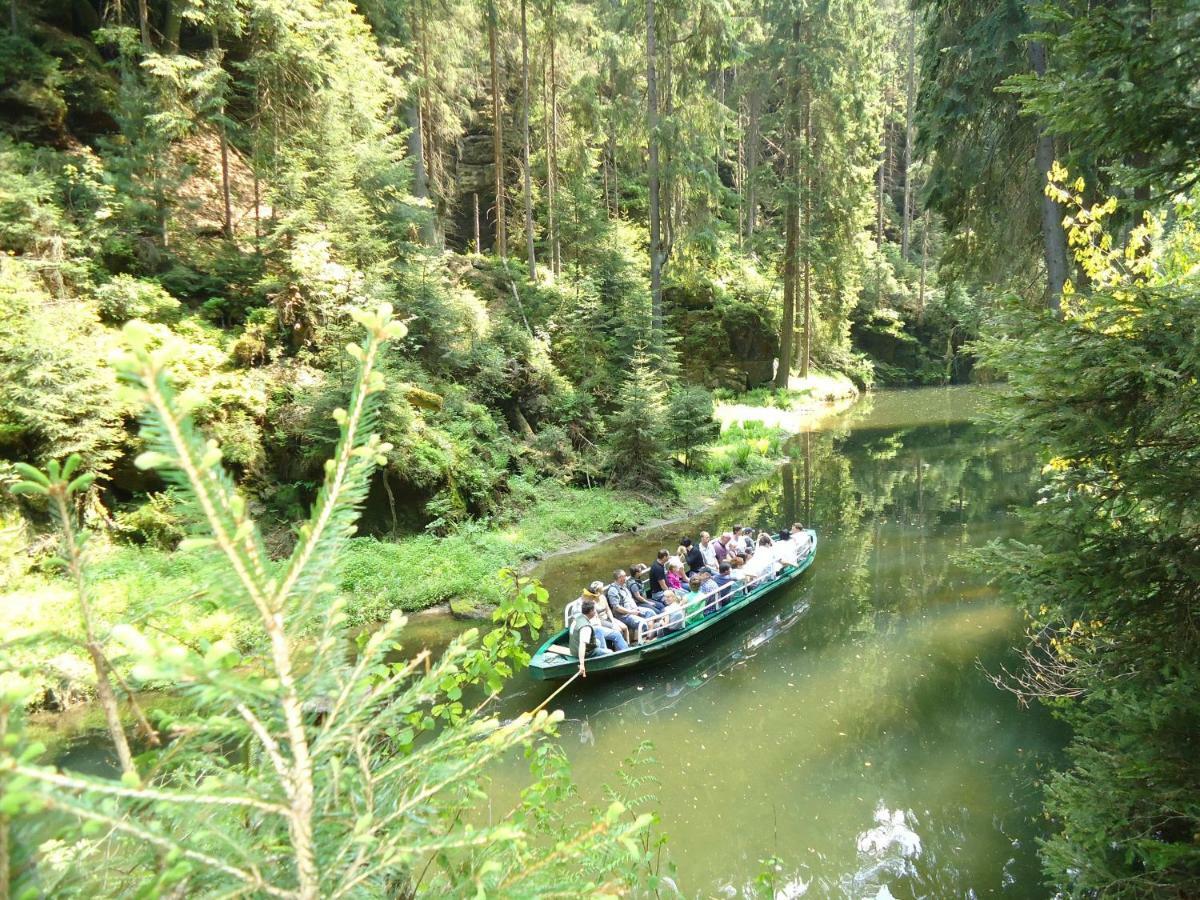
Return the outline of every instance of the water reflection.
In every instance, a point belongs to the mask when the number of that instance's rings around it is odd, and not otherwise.
[[[749,895],[768,858],[780,860],[772,882],[779,896],[908,898],[996,894],[1037,895],[1041,883],[1033,844],[1038,832],[1038,782],[1062,740],[1045,715],[1022,709],[988,683],[978,667],[1003,663],[1021,623],[972,570],[955,562],[958,552],[1017,530],[1012,510],[1031,501],[1036,465],[964,418],[979,392],[950,390],[875,397],[819,432],[800,435],[788,445],[792,460],[778,472],[737,486],[702,516],[548,561],[539,573],[556,598],[572,596],[595,573],[649,558],[658,546],[674,546],[680,535],[745,523],[769,528],[797,519],[818,528],[823,542],[812,570],[726,631],[657,670],[571,687],[560,696],[568,751],[583,793],[611,779],[614,765],[647,738],[655,743],[660,764],[659,807],[686,895]],[[496,791],[514,790],[523,771],[516,766],[497,772]],[[525,709],[546,696],[549,687],[530,683],[520,688]]]

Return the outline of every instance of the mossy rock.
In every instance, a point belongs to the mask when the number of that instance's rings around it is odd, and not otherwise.
[[[405,398],[412,406],[423,409],[435,411],[442,409],[444,402],[443,396],[410,384],[404,386],[403,390]]]
[[[449,602],[450,613],[456,618],[464,620],[477,621],[490,620],[494,607],[487,605],[477,605],[467,600],[455,599]]]

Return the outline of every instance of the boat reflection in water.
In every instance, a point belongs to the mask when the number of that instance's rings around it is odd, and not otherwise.
[[[802,581],[794,589],[766,599],[761,606],[750,610],[742,620],[730,624],[725,632],[692,652],[686,652],[669,659],[655,669],[636,672],[608,682],[598,691],[600,704],[594,703],[595,693],[579,704],[566,697],[561,705],[566,717],[560,730],[568,732],[573,725],[579,726],[581,743],[595,744],[592,722],[633,713],[649,718],[655,718],[671,711],[684,699],[691,696],[726,673],[749,662],[772,640],[798,624],[810,608],[810,584]]]

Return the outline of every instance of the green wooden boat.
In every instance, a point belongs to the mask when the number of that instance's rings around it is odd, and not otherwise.
[[[637,667],[652,665],[707,632],[712,632],[767,596],[796,581],[812,563],[817,549],[817,537],[815,531],[808,529],[812,544],[808,552],[796,565],[785,568],[774,578],[758,585],[733,601],[693,622],[681,630],[670,632],[649,642],[631,646],[626,650],[587,659],[587,676],[608,672],[629,670]],[[578,670],[578,661],[570,656],[568,645],[568,629],[563,629],[549,638],[534,654],[529,665],[530,674],[537,680],[556,681],[572,677]]]

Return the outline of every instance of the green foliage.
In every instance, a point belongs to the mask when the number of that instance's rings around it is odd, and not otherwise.
[[[926,14],[921,50],[923,78],[917,109],[920,148],[931,162],[925,202],[944,217],[951,236],[944,260],[958,272],[1002,284],[1034,266],[1041,240],[1037,209],[1040,193],[1033,155],[1037,131],[1037,121],[1022,115],[1018,98],[1001,89],[1012,75],[1029,72],[1028,46],[1022,36],[1034,29],[1025,2],[987,3],[976,0],[926,0],[919,5]]]
[[[62,93],[63,78],[58,61],[32,42],[14,31],[8,29],[0,38],[0,93],[12,116],[10,127],[18,134],[28,137],[34,137],[41,133],[57,131],[62,125],[68,108]]]
[[[126,275],[117,275],[110,281],[98,287],[96,293],[101,318],[107,321],[119,324],[135,318],[153,322],[170,320],[179,309],[179,302],[156,283],[142,280]]]
[[[1200,149],[1200,129],[1180,98],[1191,96],[1199,73],[1196,60],[1200,53],[1200,35],[1192,5],[1175,0],[1151,8],[1136,2],[1116,2],[1099,9],[1080,0],[1032,8],[1039,31],[1044,32],[1050,66],[1046,77],[1018,76],[1010,80],[1028,111],[1035,114],[1064,143],[1059,159],[1087,176],[1094,187],[1109,193],[1120,191],[1135,201],[1131,206],[1143,205],[1152,193],[1164,198],[1197,183],[1196,159]]]
[[[485,524],[464,523],[440,538],[425,534],[384,541],[371,538],[355,539],[346,550],[339,572],[340,585],[345,594],[355,599],[347,611],[355,623],[384,619],[392,609],[417,610],[448,602],[461,611],[495,605],[502,599],[502,586],[492,577],[495,572],[520,560],[534,559],[554,550],[615,531],[624,531],[653,519],[662,509],[642,498],[609,490],[566,487],[547,480],[528,490],[531,496],[527,504],[510,506],[505,518]],[[524,494],[523,482],[515,478],[514,494]],[[413,573],[413,577],[400,576],[396,573]]]
[[[229,640],[184,645],[165,635],[123,624],[115,634],[137,660],[135,674],[142,680],[166,679],[186,685],[193,706],[173,723],[201,740],[182,739],[144,760],[156,773],[147,783],[130,767],[121,781],[60,773],[35,762],[41,747],[24,744],[9,714],[14,697],[4,697],[0,719],[6,729],[0,761],[6,827],[11,816],[18,858],[50,832],[72,851],[17,872],[16,889],[60,892],[146,888],[204,895],[240,890],[311,897],[425,890],[440,896],[608,890],[633,883],[644,857],[635,840],[650,823],[650,815],[631,816],[619,801],[590,821],[562,820],[587,838],[540,849],[550,823],[541,808],[559,777],[536,756],[535,787],[493,826],[464,820],[488,762],[551,732],[560,714],[523,715],[508,724],[467,713],[462,690],[477,683],[492,691],[525,657],[520,644],[526,629],[539,629],[544,590],[509,576],[508,599],[492,616],[497,626],[476,649],[470,631],[431,663],[425,654],[400,662],[387,661],[405,621],[399,616],[352,648],[342,602],[326,583],[353,529],[371,472],[389,448],[371,431],[384,385],[374,368],[384,342],[404,333],[385,308],[356,315],[368,336],[348,349],[361,368],[346,409],[334,412],[340,435],[312,512],[290,557],[277,568],[268,565],[257,528],[222,464],[219,444],[205,440],[180,410],[166,374],[170,357],[136,328],[126,329],[133,349],[121,370],[148,402],[141,466],[161,470],[186,500],[195,524],[189,547],[211,553],[220,572],[211,584],[215,602],[256,624],[269,651],[261,666],[247,666]],[[46,494],[75,474],[78,456],[61,471],[22,468],[21,493]],[[626,850],[598,857],[594,844]],[[68,491],[85,488],[89,473],[73,481]],[[98,865],[100,855],[120,866]]]
[[[115,517],[119,526],[129,531],[134,539],[161,550],[172,551],[186,535],[184,520],[177,508],[178,502],[171,492],[158,492],[147,495],[146,500],[130,510],[118,512]]]
[[[1194,789],[1200,778],[1193,741],[1200,726],[1200,672],[1193,620],[1200,592],[1195,550],[1197,540],[1195,467],[1200,461],[1200,392],[1195,349],[1200,338],[1200,285],[1196,275],[1200,249],[1194,199],[1176,204],[1169,227],[1152,219],[1119,248],[1102,226],[1111,204],[1073,209],[1072,241],[1081,267],[1089,276],[1088,292],[1069,295],[1062,321],[1016,313],[983,346],[985,362],[1009,374],[1013,391],[998,416],[1008,433],[1036,447],[1047,461],[1039,504],[1029,513],[1027,542],[991,548],[987,558],[997,579],[1022,605],[1028,618],[1027,666],[1013,688],[1049,702],[1073,728],[1069,768],[1053,777],[1046,805],[1055,827],[1042,856],[1050,878],[1074,893],[1119,897],[1188,896],[1200,890],[1199,812]],[[1079,204],[1080,195],[1064,190],[1063,197]]]
[[[718,440],[709,449],[705,459],[705,468],[708,473],[724,479],[742,478],[762,471],[781,460],[785,433],[782,429],[754,420],[731,423],[723,429]]]
[[[704,460],[703,447],[720,432],[720,427],[713,417],[713,397],[706,389],[688,386],[674,389],[669,395],[666,414],[670,425],[670,432],[673,449],[681,455],[685,471],[694,468],[703,468]]]
[[[605,465],[608,476],[614,483],[631,488],[671,492],[670,466],[665,456],[672,446],[672,424],[668,418],[665,383],[645,355],[640,353],[635,357],[615,402],[616,410],[608,420],[605,447]]]
[[[126,437],[122,424],[128,409],[117,391],[116,379],[103,363],[112,346],[86,306],[57,304],[47,295],[21,260],[0,256],[0,444],[10,456],[24,455],[36,459],[81,453],[92,471],[102,475],[122,450]]]

